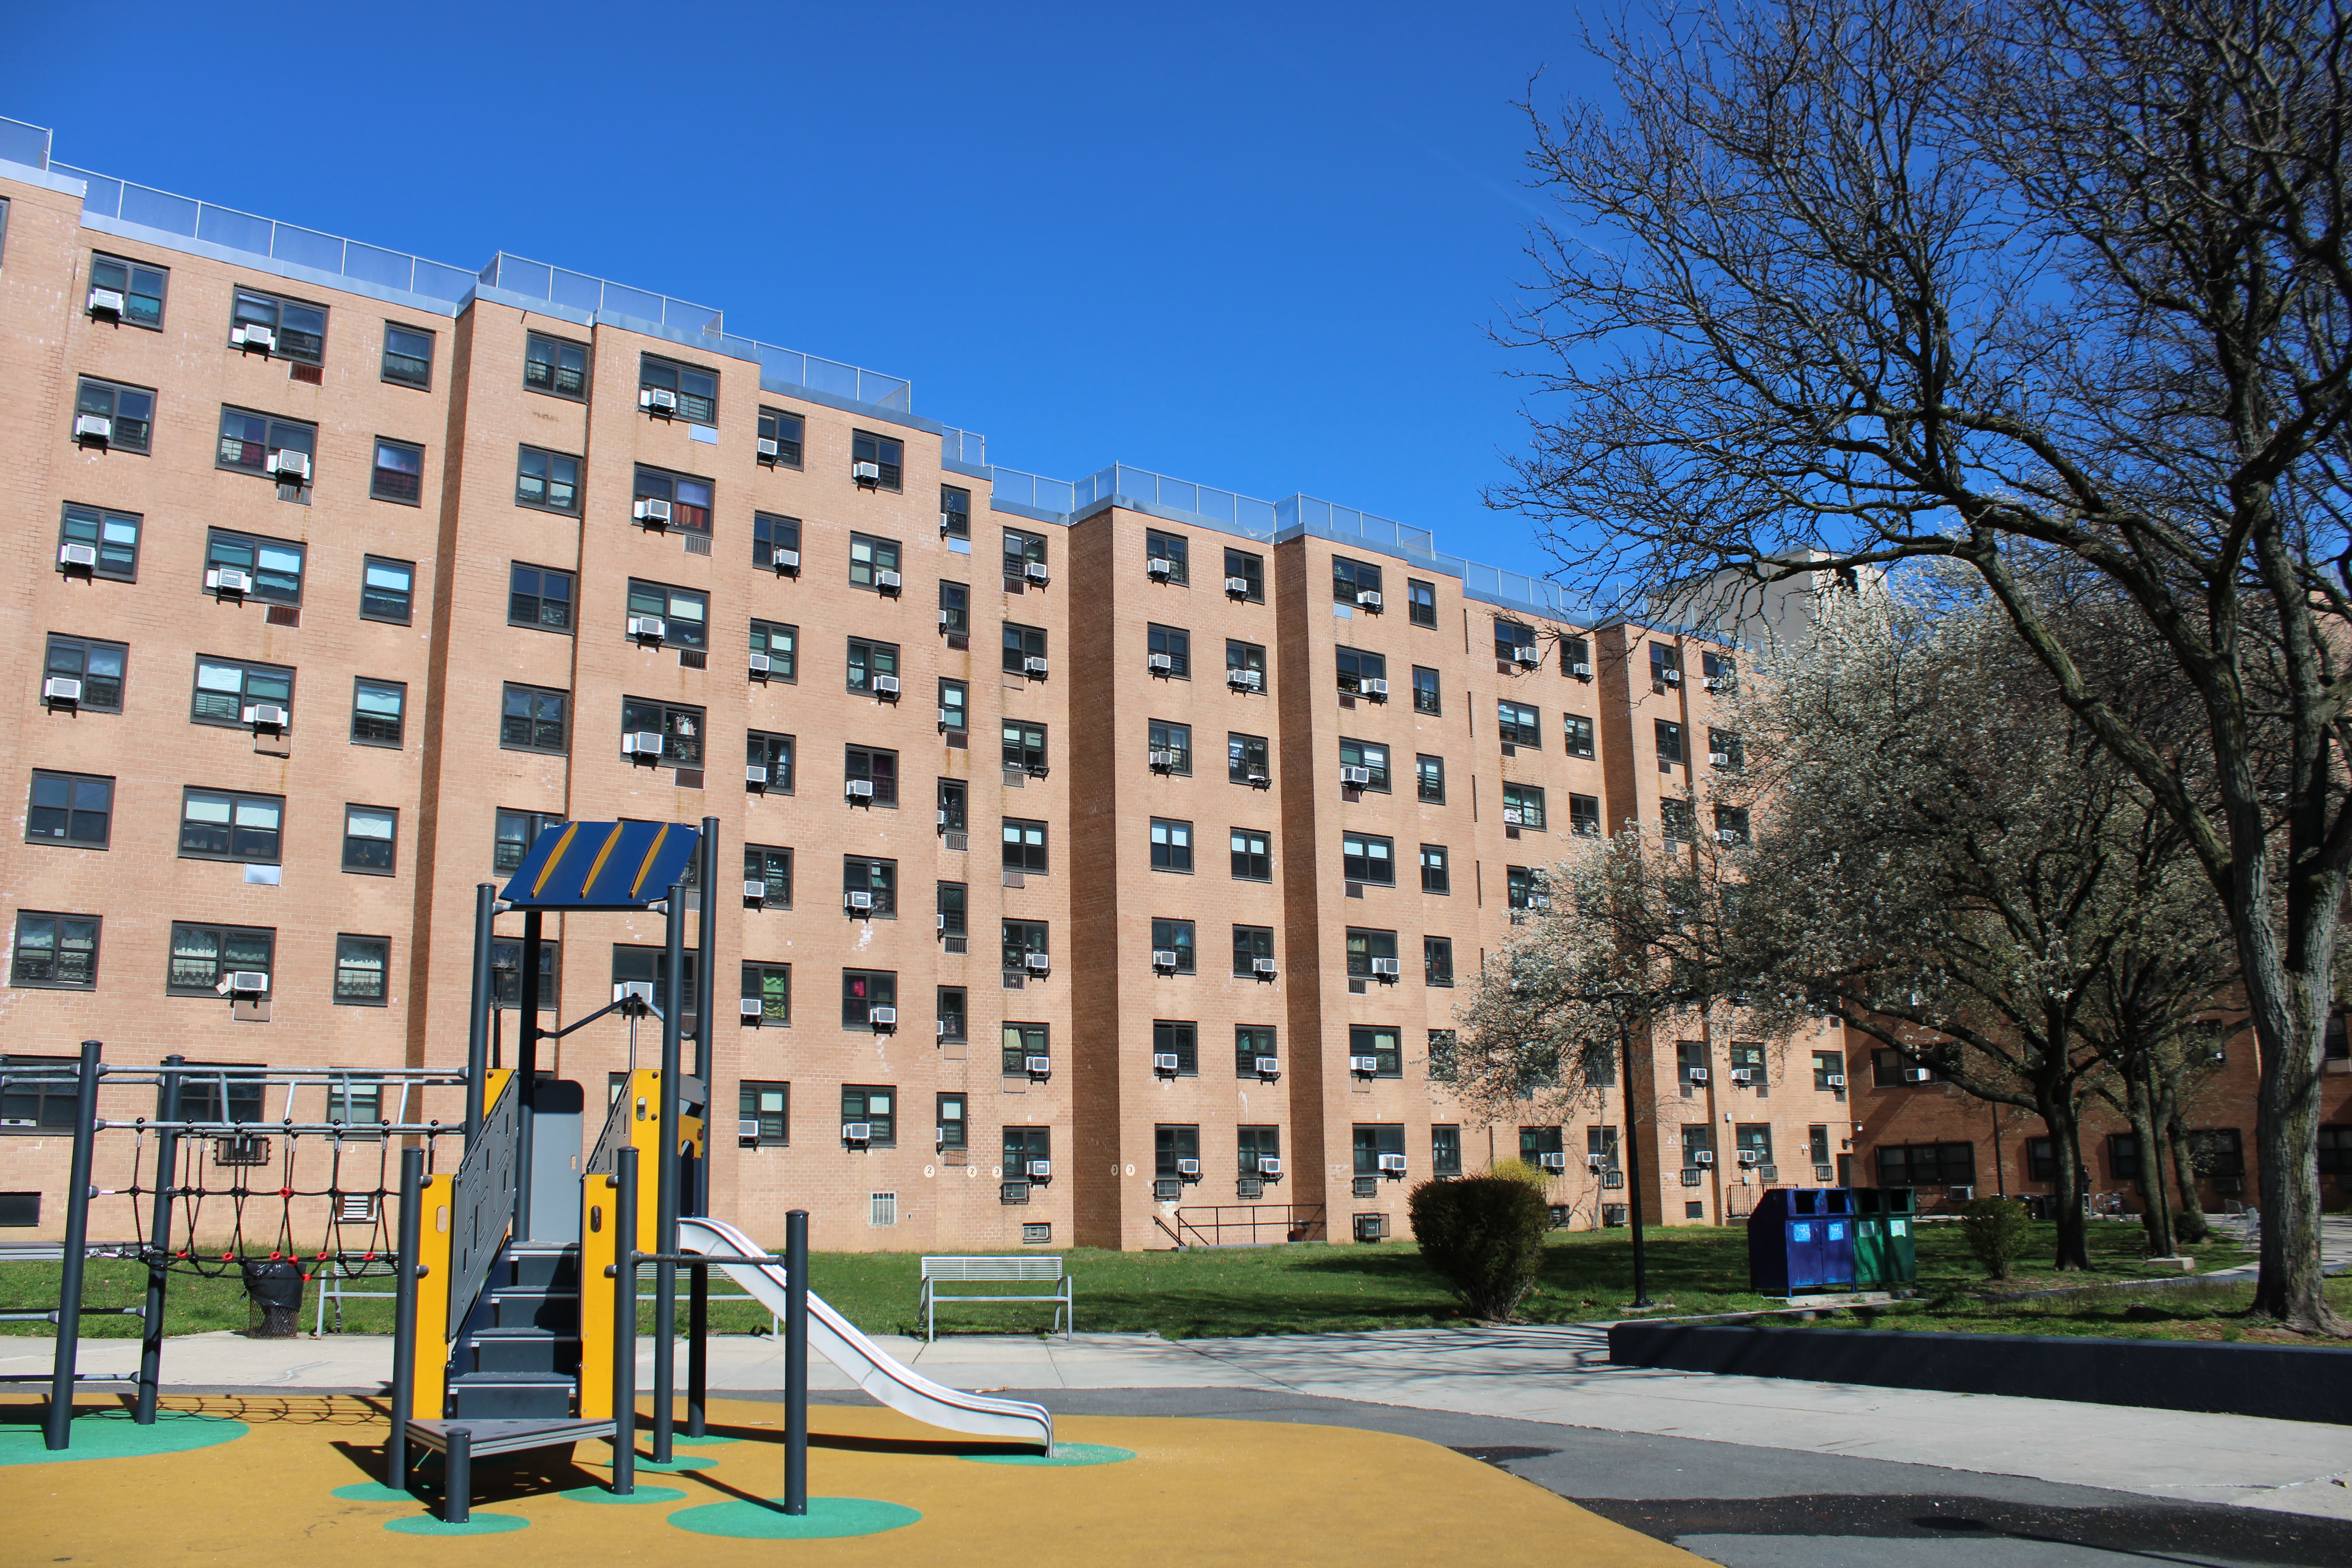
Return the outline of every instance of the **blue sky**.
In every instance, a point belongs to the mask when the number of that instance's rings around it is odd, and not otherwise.
[[[238,6],[234,19],[199,6],[112,7],[102,48],[72,7],[16,13],[5,113],[54,128],[59,161],[472,268],[500,248],[724,308],[730,330],[912,379],[918,413],[988,435],[992,462],[1067,479],[1117,460],[1275,500],[1297,489],[1437,531],[1443,549],[1523,570],[1541,569],[1524,525],[1477,500],[1525,437],[1511,357],[1485,336],[1523,271],[1525,122],[1512,105],[1541,69],[1540,99],[1600,87],[1570,6],[1531,5],[1185,7],[903,5]]]

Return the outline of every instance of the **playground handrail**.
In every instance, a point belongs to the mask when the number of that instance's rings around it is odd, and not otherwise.
[[[509,1072],[491,1075],[501,1079],[494,1102],[484,1114],[483,1135],[467,1147],[454,1183],[451,1209],[451,1258],[446,1337],[455,1337],[471,1309],[509,1231],[514,1210],[520,1101],[519,1075]]]

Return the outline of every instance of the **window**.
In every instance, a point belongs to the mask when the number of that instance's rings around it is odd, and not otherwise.
[[[877,1006],[896,1009],[896,972],[845,969],[842,973],[842,1026],[850,1030],[870,1030],[873,1026],[869,1011]]]
[[[1256,553],[1227,547],[1224,552],[1224,572],[1230,592],[1233,580],[1238,580],[1244,585],[1238,595],[1246,602],[1262,603],[1265,598],[1263,557]]]
[[[2228,1179],[2244,1177],[2245,1170],[2242,1132],[2236,1129],[2191,1130],[2187,1135],[2191,1165],[2198,1175]]]
[[[1570,832],[1578,837],[1597,837],[1601,836],[1600,803],[1597,797],[1571,793],[1570,799],[1571,811]]]
[[[703,766],[705,715],[701,707],[668,703],[654,700],[625,697],[620,728],[625,735],[656,733],[662,738],[656,765],[698,769]]]
[[[943,537],[969,541],[971,537],[971,496],[969,490],[959,487],[942,485],[940,490],[940,529]]]
[[[79,706],[83,711],[121,712],[122,706],[123,683],[127,661],[127,645],[52,634],[47,638],[43,669],[45,677],[78,679],[81,684]]]
[[[1171,952],[1174,954],[1173,973],[1182,974],[1196,973],[1195,923],[1190,920],[1155,919],[1151,922],[1151,947],[1154,952]]]
[[[1714,1130],[1710,1124],[1685,1124],[1682,1129],[1682,1152],[1681,1165],[1686,1175],[1712,1161],[1702,1161],[1696,1157],[1703,1152],[1712,1156],[1715,1142]]]
[[[752,564],[763,570],[776,567],[778,552],[790,552],[784,563],[787,574],[797,570],[796,559],[801,548],[801,524],[799,520],[763,512],[754,512],[752,531]]]
[[[1235,1063],[1237,1079],[1254,1079],[1258,1076],[1256,1064],[1259,1058],[1278,1058],[1276,1044],[1276,1029],[1271,1026],[1239,1026],[1235,1031]]]
[[[205,565],[208,573],[216,570],[236,570],[247,574],[251,583],[243,596],[250,600],[292,605],[300,604],[305,547],[300,544],[212,530],[209,533]]]
[[[135,582],[141,520],[136,514],[121,513],[69,503],[64,507],[60,535],[60,546],[78,544],[90,547],[97,552],[97,564],[90,569],[94,577],[127,582]]]
[[[1007,818],[1002,824],[1003,869],[1029,874],[1044,874],[1047,871],[1046,843],[1046,824],[1043,822]]]
[[[1549,903],[1544,873],[1540,868],[1507,867],[1507,895],[1508,908],[1515,910],[1539,909],[1547,907]]]
[[[1433,755],[1422,754],[1416,760],[1417,798],[1423,804],[1444,804],[1445,797],[1444,768],[1443,759]]]
[[[204,1069],[183,1079],[181,1107],[183,1118],[189,1121],[237,1123],[258,1121],[262,1117],[266,1089],[259,1067],[239,1064],[192,1063],[188,1066]]]
[[[1003,1167],[1008,1189],[1004,1201],[1018,1201],[1010,1190],[1013,1184],[1025,1181],[1030,1161],[1051,1162],[1051,1129],[1039,1126],[1007,1126],[1003,1128]]]
[[[961,882],[943,881],[937,884],[935,900],[938,933],[945,936],[961,938],[968,936],[968,885]]]
[[[740,965],[740,999],[758,1004],[758,1017],[761,1026],[789,1026],[791,1020],[791,966],[787,963],[746,962]]]
[[[168,269],[94,251],[90,264],[90,284],[93,289],[109,289],[122,295],[123,301],[120,314],[122,323],[152,330],[162,329],[168,286]]]
[[[1264,646],[1227,639],[1225,658],[1229,685],[1234,684],[1230,672],[1242,671],[1244,679],[1240,683],[1244,689],[1263,692],[1267,685],[1265,651]]]
[[[383,381],[421,389],[430,389],[435,335],[432,331],[385,322],[381,377]]]
[[[716,426],[716,405],[719,379],[716,374],[647,354],[641,356],[640,376],[641,405],[659,410],[663,400],[657,399],[648,405],[641,395],[647,391],[662,391],[673,395],[676,416],[697,425]]]
[[[1348,881],[1384,886],[1394,886],[1393,839],[1389,837],[1352,833],[1342,836],[1343,875]]]
[[[1499,660],[1517,663],[1521,649],[1532,650],[1538,646],[1535,629],[1523,623],[1497,617],[1494,623],[1494,643],[1496,658]]]
[[[1518,1141],[1518,1158],[1527,1164],[1542,1168],[1542,1155],[1559,1156],[1564,1153],[1564,1130],[1557,1126],[1543,1127],[1520,1127]]]
[[[853,533],[850,538],[848,580],[854,585],[874,590],[887,586],[882,574],[898,574],[900,570],[900,547],[896,542]]]
[[[853,637],[848,640],[846,689],[853,692],[871,694],[875,678],[897,678],[899,670],[899,649],[898,645]]]
[[[548,827],[561,826],[566,819],[559,814],[501,810],[496,813],[494,827],[493,873],[499,877],[511,876],[520,866],[530,847],[541,832]]]
[[[1160,1181],[1175,1181],[1182,1178],[1181,1163],[1190,1162],[1197,1167],[1199,1153],[1199,1129],[1197,1125],[1161,1124],[1155,1127],[1155,1178]]]
[[[1458,1080],[1460,1070],[1460,1049],[1457,1031],[1451,1029],[1431,1029],[1427,1032],[1428,1076],[1432,1082],[1450,1083]]]
[[[749,652],[764,657],[769,660],[767,674],[771,680],[795,681],[797,674],[796,659],[797,628],[792,626],[756,620],[750,622]]]
[[[21,987],[90,990],[95,988],[100,921],[99,917],[20,911],[17,917],[9,984]],[[35,1120],[21,1116],[13,1104],[5,1115],[11,1119]],[[71,1127],[70,1113],[62,1121],[52,1124]]]
[[[521,1004],[523,943],[518,940],[499,940],[492,942],[492,992],[495,1007],[504,1010],[518,1010]],[[541,947],[541,972],[537,1005],[540,1011],[560,1011],[561,942],[545,940]]]
[[[1421,888],[1425,894],[1450,895],[1450,872],[1448,850],[1445,847],[1424,844],[1420,847]]]
[[[172,929],[166,990],[175,995],[213,995],[227,972],[254,972],[268,976],[272,969],[275,930],[173,922]]]
[[[1356,694],[1365,691],[1367,681],[1385,681],[1386,674],[1385,659],[1382,656],[1343,647],[1336,649],[1339,689],[1344,693]]]
[[[1192,771],[1192,730],[1189,725],[1154,720],[1148,723],[1148,747],[1155,764],[1176,775],[1190,775]]]
[[[1047,733],[1045,726],[1009,721],[1001,726],[1002,761],[1005,769],[1021,771],[1031,776],[1045,777],[1048,772]]]
[[[1255,784],[1268,782],[1270,778],[1268,742],[1265,737],[1229,732],[1229,779],[1234,784]]]
[[[1540,746],[1539,713],[1535,708],[1500,700],[1497,714],[1498,736],[1505,745]]]
[[[509,684],[503,688],[500,745],[504,748],[562,753],[566,750],[566,708],[568,693]]]
[[[1649,658],[1654,684],[1662,687],[1678,682],[1681,670],[1680,648],[1654,640],[1649,645]]]
[[[1259,1174],[1261,1159],[1278,1160],[1280,1153],[1279,1127],[1268,1125],[1244,1125],[1237,1129],[1238,1170],[1243,1178],[1254,1178]]]
[[[1563,667],[1563,673],[1578,679],[1591,679],[1591,661],[1589,641],[1582,637],[1562,636],[1560,641]]]
[[[1377,1176],[1380,1173],[1379,1157],[1383,1154],[1402,1156],[1403,1152],[1403,1127],[1400,1124],[1355,1124],[1352,1129],[1354,1173],[1359,1176]]]
[[[758,410],[757,438],[761,444],[757,449],[761,460],[795,468],[802,468],[803,461],[804,420],[801,415],[763,405]]]
[[[969,686],[964,680],[943,678],[939,682],[938,703],[938,725],[944,733],[968,734],[970,723]]]
[[[1385,745],[1342,737],[1339,741],[1339,761],[1342,768],[1362,768],[1369,776],[1367,782],[1356,787],[1384,793],[1390,791],[1389,750]]]
[[[581,502],[579,485],[581,460],[576,458],[523,446],[519,453],[516,495],[517,505],[577,515]]]
[[[1158,531],[1147,531],[1145,537],[1145,553],[1147,562],[1165,563],[1164,582],[1181,585],[1189,584],[1189,542],[1185,537]]]
[[[1613,1088],[1617,1083],[1618,1064],[1616,1057],[1605,1050],[1586,1056],[1583,1062],[1583,1076],[1586,1086],[1592,1088]]]
[[[1696,815],[1693,804],[1687,800],[1671,798],[1661,801],[1661,835],[1665,841],[1675,843],[1691,843],[1696,841]]]
[[[1452,938],[1423,936],[1424,984],[1431,986],[1451,987],[1454,984],[1454,957]]]
[[[400,747],[403,742],[405,684],[361,679],[355,680],[351,737],[352,743]]]
[[[516,563],[511,564],[508,619],[509,624],[568,633],[572,628],[574,589],[573,574],[568,572]]]
[[[1373,960],[1387,961],[1388,973],[1393,973],[1398,953],[1396,931],[1348,927],[1345,931],[1346,973],[1352,979],[1370,978],[1375,973]]]
[[[1015,675],[1030,673],[1026,661],[1031,658],[1044,660],[1046,656],[1046,635],[1044,629],[1007,623],[1003,626],[1003,670]]]
[[[1043,568],[1047,564],[1046,540],[1043,535],[1008,528],[1003,534],[1003,574],[1009,581],[1025,584],[1027,568],[1033,565]]]
[[[1377,1060],[1376,1077],[1394,1079],[1402,1077],[1400,1031],[1393,1026],[1357,1025],[1349,1027],[1349,1053],[1351,1057],[1370,1056]]]
[[[239,287],[235,292],[232,328],[261,327],[271,332],[276,342],[270,353],[278,356],[314,365],[323,363],[323,341],[327,320],[326,309]]]
[[[1702,650],[1702,674],[1709,690],[1727,689],[1737,681],[1737,664],[1732,656],[1710,650]]]
[[[184,789],[179,843],[180,858],[226,859],[274,865],[281,859],[284,796],[193,788]]]
[[[110,845],[112,778],[37,771],[33,773],[26,821],[26,841],[104,849]]]
[[[663,628],[660,646],[708,650],[709,600],[706,594],[632,578],[627,588],[626,615],[632,622],[648,616],[661,621]]]
[[[1546,826],[1545,791],[1537,785],[1507,784],[1501,786],[1505,824],[1541,830]]]
[[[1975,1147],[1971,1142],[1953,1142],[1883,1146],[1876,1148],[1878,1185],[1885,1187],[1959,1184],[1971,1185],[1975,1181]],[[2136,1148],[2131,1173],[2117,1169],[2118,1180],[2137,1179]],[[2130,1133],[2120,1136],[2128,1142]]]
[[[1048,1026],[1042,1023],[1007,1022],[1001,1028],[1001,1076],[1019,1077],[1026,1075],[1026,1058],[1032,1056],[1050,1057]]]
[[[1154,1020],[1152,1049],[1155,1058],[1170,1054],[1176,1058],[1175,1075],[1188,1077],[1198,1076],[1197,1027],[1193,1022]]]
[[[1588,718],[1564,712],[1562,721],[1567,754],[1591,760],[1595,754],[1593,721]]]
[[[965,783],[960,780],[942,778],[938,781],[937,793],[938,825],[940,832],[965,832],[968,826],[968,792]]]
[[[534,333],[527,336],[524,382],[527,388],[547,395],[584,401],[588,392],[588,350],[586,345]]]
[[[896,807],[898,801],[898,753],[895,751],[850,744],[845,750],[845,779],[851,781],[863,781],[872,784],[871,802],[876,805]]]
[[[1272,963],[1274,956],[1274,931],[1269,927],[1236,925],[1233,927],[1234,974],[1238,977],[1252,977],[1257,973],[1256,963],[1261,960]]]
[[[1169,819],[1152,818],[1150,825],[1150,863],[1153,869],[1186,873],[1193,870],[1192,823]]]
[[[1932,1068],[1918,1060],[1895,1049],[1880,1048],[1872,1051],[1874,1088],[1903,1087],[1932,1083],[1941,1081]]]
[[[1843,1076],[1846,1070],[1843,1053],[1835,1051],[1814,1051],[1812,1055],[1812,1068],[1813,1088],[1818,1090],[1827,1090],[1834,1087],[1828,1081],[1831,1078]]]
[[[845,903],[849,894],[865,893],[870,897],[870,910],[875,916],[895,918],[898,862],[894,859],[855,856],[844,857],[843,885]]]
[[[1656,751],[1662,770],[1669,765],[1681,763],[1685,760],[1682,727],[1677,723],[1661,720],[1654,721]]]
[[[1381,569],[1376,565],[1335,556],[1332,562],[1334,603],[1356,605],[1365,593],[1379,594],[1381,588]]]
[[[1443,711],[1438,673],[1434,668],[1415,666],[1412,675],[1414,710],[1421,714],[1438,715]]]
[[[2107,1139],[2110,1165],[2115,1180],[2138,1183],[2142,1178],[2142,1163],[2137,1138],[2134,1132],[2110,1133]],[[1881,1160],[1882,1171],[1885,1163],[1882,1150]]]
[[[312,424],[279,419],[265,415],[223,406],[215,466],[230,470],[262,475],[272,472],[273,454],[288,450],[315,459],[317,429]]]
[[[1408,578],[1407,588],[1409,617],[1412,625],[1433,627],[1437,625],[1434,586],[1433,583]]]
[[[1808,1128],[1808,1152],[1811,1163],[1816,1165],[1827,1165],[1832,1163],[1828,1131],[1826,1124],[1814,1124]]]
[[[1765,1047],[1761,1044],[1750,1042],[1733,1042],[1728,1048],[1728,1066],[1735,1074],[1745,1070],[1748,1075],[1745,1084],[1748,1088],[1761,1092],[1769,1087]]]
[[[2323,1124],[2317,1130],[2317,1170],[2319,1174],[2342,1176],[2352,1174],[2352,1124]]]
[[[1235,828],[1230,834],[1231,868],[1234,878],[1240,879],[1271,881],[1270,836],[1264,831]]]
[[[375,442],[370,493],[373,498],[410,505],[421,505],[424,447],[379,437]]]
[[[633,492],[635,500],[668,501],[670,508],[667,529],[707,535],[711,533],[715,488],[709,479],[671,473],[641,466],[635,468]]]
[[[970,602],[971,595],[969,584],[941,579],[940,585],[940,630],[952,637],[967,637],[971,629]]]
[[[110,421],[105,444],[109,449],[146,455],[151,448],[155,397],[154,392],[83,376],[79,378],[75,410],[77,416],[92,416]]]
[[[347,805],[343,836],[342,869],[364,874],[393,875],[394,868],[397,814],[396,809],[360,805]]]
[[[1456,1125],[1436,1124],[1432,1126],[1432,1173],[1435,1176],[1459,1176],[1462,1173],[1460,1128]]]
[[[369,556],[363,561],[362,618],[406,625],[412,621],[414,563]]]
[[[1741,737],[1737,732],[1711,727],[1707,732],[1711,765],[1720,770],[1738,771],[1744,767],[1744,747]]]
[[[739,1082],[740,1145],[752,1147],[788,1147],[790,1143],[790,1082],[772,1080],[743,1079]]]
[[[235,727],[245,725],[244,710],[250,706],[267,704],[286,708],[290,720],[292,669],[202,657],[198,658],[191,712],[193,722]]]
[[[1744,845],[1749,840],[1748,814],[1747,809],[1718,805],[1714,808],[1716,834],[1718,842],[1727,845]]]
[[[853,464],[874,464],[879,472],[875,482],[883,489],[897,492],[902,489],[904,444],[897,439],[864,431],[852,431]]]
[[[841,1091],[841,1119],[844,1123],[861,1122],[869,1127],[869,1145],[878,1147],[895,1147],[895,1087],[845,1085]]]
[[[1190,645],[1189,631],[1158,625],[1150,625],[1148,628],[1148,653],[1153,657],[1151,667],[1154,673],[1163,674],[1172,679],[1190,679]],[[1163,656],[1169,662],[1163,669],[1156,661]]]
[[[747,844],[744,847],[744,880],[762,883],[764,889],[762,902],[770,908],[789,908],[793,903],[793,852],[789,847]]]
[[[964,1040],[967,1037],[968,1000],[966,989],[960,986],[941,986],[937,988],[936,1004],[939,1028],[937,1037],[941,1039]]]
[[[1047,965],[1031,965],[1027,961],[1033,957],[1050,958],[1048,923],[1042,921],[1003,920],[1001,923],[1003,967],[1008,973],[1045,973]]]
[[[389,938],[338,935],[333,1001],[336,1005],[385,1006],[388,999],[387,982],[390,943]]]

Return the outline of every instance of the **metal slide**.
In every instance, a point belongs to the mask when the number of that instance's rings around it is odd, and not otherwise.
[[[808,1296],[809,1345],[884,1405],[925,1424],[977,1436],[1037,1445],[1050,1454],[1053,1444],[1053,1417],[1044,1407],[1025,1402],[989,1397],[946,1387],[924,1377],[887,1354],[812,1291]],[[766,1252],[733,1226],[709,1217],[682,1215],[677,1219],[679,1248],[703,1255],[781,1319],[787,1310],[787,1273],[781,1262],[730,1262],[728,1258],[766,1258]]]

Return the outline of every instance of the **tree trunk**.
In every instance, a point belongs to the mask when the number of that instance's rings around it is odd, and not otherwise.
[[[2054,1268],[2061,1271],[2088,1269],[2087,1225],[2083,1204],[2084,1186],[2078,1140],[2078,1107],[2064,1098],[2046,1099],[2040,1109],[2053,1144],[2054,1187],[2053,1197],[2056,1232]]]
[[[2260,1216],[2259,1270],[2252,1310],[2298,1332],[2352,1338],[2352,1320],[2333,1310],[2324,1295],[2316,1136],[2326,1016],[2333,1003],[2329,970],[2335,938],[2336,879],[2322,877],[2324,890],[2290,889],[2286,953],[2281,952],[2268,917],[2268,882],[2255,855],[2238,873],[2249,894],[2232,900],[2249,1008],[2261,1054],[2256,1135]]]
[[[2182,1118],[2177,1077],[2163,1074],[2158,1079],[2157,1110],[2179,1199],[2175,1219],[2176,1235],[2180,1245],[2196,1245],[2209,1240],[2210,1231],[2204,1215],[2196,1171]]]
[[[2154,1075],[2143,1057],[2131,1078],[2124,1085],[2138,1155],[2139,1174],[2137,1182],[2144,1201],[2143,1217],[2150,1257],[2175,1256],[2170,1198],[2164,1176],[2164,1165],[2149,1079]]]

